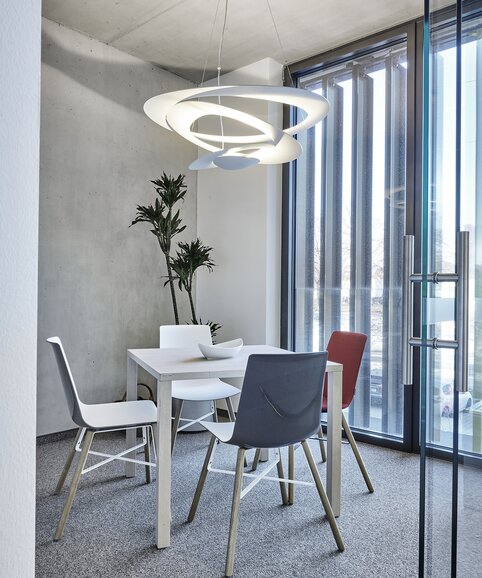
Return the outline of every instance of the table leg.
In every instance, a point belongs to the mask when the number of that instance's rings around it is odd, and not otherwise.
[[[330,372],[328,375],[328,400],[327,423],[327,493],[335,516],[340,516],[341,488],[341,441],[342,419],[342,372]]]
[[[157,501],[156,542],[158,548],[167,548],[170,544],[171,504],[171,419],[172,385],[172,381],[157,381],[157,426],[156,430],[157,456],[157,487],[156,491]]]
[[[133,359],[128,356],[127,359],[127,378],[126,401],[137,400],[137,375],[138,365]],[[126,447],[133,447],[136,443],[136,429],[131,429],[126,431]],[[125,471],[126,477],[134,477],[136,463],[126,462]],[[135,459],[134,451],[126,456],[130,458]]]

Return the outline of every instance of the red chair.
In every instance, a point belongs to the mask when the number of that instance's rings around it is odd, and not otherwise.
[[[339,363],[343,365],[342,404],[343,409],[348,408],[353,399],[358,375],[367,339],[367,335],[359,333],[340,331],[334,331],[331,336],[327,346],[328,356],[328,360]],[[374,489],[361,455],[348,423],[344,414],[342,414],[342,425],[361,471],[368,489],[372,493]],[[326,453],[323,438],[323,433],[320,425],[319,437],[322,462],[326,461]],[[327,384],[325,379],[325,385],[323,394],[322,409],[323,413],[327,412]]]

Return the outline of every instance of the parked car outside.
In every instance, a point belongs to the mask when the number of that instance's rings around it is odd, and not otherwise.
[[[440,413],[441,417],[446,417],[453,418],[453,386],[450,382],[441,387],[440,404]],[[472,407],[473,401],[472,396],[470,392],[461,392],[459,395],[459,412],[466,411]]]
[[[370,378],[370,399],[371,405],[378,406],[382,406],[382,376],[381,369],[373,369]]]

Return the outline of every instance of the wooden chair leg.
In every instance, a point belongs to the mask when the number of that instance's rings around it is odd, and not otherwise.
[[[229,421],[234,422],[235,420],[235,414],[231,398],[225,398],[229,419]]]
[[[144,458],[146,462],[151,462],[150,439],[150,435],[149,426],[143,426],[143,435],[145,443],[144,448]],[[149,484],[151,483],[151,466],[147,464],[145,466],[146,479],[146,483]]]
[[[229,421],[234,422],[235,420],[235,414],[231,398],[225,398],[229,419]],[[244,463],[244,467],[248,467],[248,463],[245,455]]]
[[[302,444],[317,490],[327,517],[335,540],[339,551],[343,552],[345,548],[341,535],[338,528],[334,514],[320,478],[314,459],[307,441],[305,439]]]
[[[239,447],[237,457],[236,472],[234,484],[232,503],[230,526],[226,561],[225,572],[225,576],[229,578],[233,575],[234,565],[234,559],[236,543],[240,501],[243,478],[243,471],[245,454],[246,450]]]
[[[91,446],[94,433],[92,430],[87,430],[84,439],[81,453],[71,484],[69,493],[53,540],[59,541],[62,537],[67,519],[69,515],[79,482],[82,471],[88,456],[89,451]]]
[[[280,480],[280,483],[279,481],[281,496],[283,505],[287,505],[289,504],[288,500],[288,496],[285,482]],[[277,469],[278,477],[284,479],[284,474],[280,451],[278,448],[279,456],[279,460],[277,464]],[[293,484],[288,484],[291,485]]]
[[[320,428],[318,433],[320,450],[322,462],[325,463],[327,460],[324,438],[322,426],[320,424]]]
[[[261,451],[258,447],[255,451],[254,459],[253,460],[251,469],[252,471],[256,471],[257,468],[259,463]]]
[[[76,435],[74,443],[70,451],[61,474],[54,492],[55,495],[58,495],[61,491],[65,482],[67,476],[71,466],[76,452],[75,448],[79,438],[84,428],[79,428]]]
[[[365,465],[355,440],[348,423],[344,414],[342,412],[342,425],[352,449],[368,489],[370,493],[374,493],[374,488]]]
[[[157,443],[156,439],[157,431],[157,424],[153,424],[152,426],[148,426],[150,430],[150,438],[154,452],[154,456],[157,464]]]
[[[171,455],[173,452],[177,436],[177,433],[181,416],[183,405],[183,400],[175,400],[176,408],[174,419],[172,424],[171,437]]]
[[[288,477],[291,481],[295,479],[295,449],[292,444],[288,449]],[[294,484],[288,484],[288,505],[293,505],[294,501]]]
[[[193,522],[198,506],[208,471],[208,468],[215,445],[217,441],[216,437],[212,434],[211,438],[202,468],[190,510],[188,517],[188,522]]]

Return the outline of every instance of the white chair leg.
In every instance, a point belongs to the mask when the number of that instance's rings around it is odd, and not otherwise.
[[[280,483],[279,481],[281,496],[283,505],[287,505],[289,504],[287,491],[285,482],[280,480]],[[279,460],[277,464],[277,470],[278,476],[280,479],[284,479],[284,474],[282,462],[281,457],[281,453],[279,449],[278,448],[279,456]],[[290,486],[293,484],[289,484]]]
[[[322,426],[320,424],[319,432],[318,432],[320,451],[323,464],[327,461],[326,451],[324,442],[324,438]]]
[[[85,435],[81,453],[71,484],[69,493],[53,540],[59,541],[62,537],[67,519],[69,515],[79,482],[82,471],[88,456],[89,451],[91,446],[94,433],[92,430],[88,430]]]
[[[289,458],[288,467],[288,479],[293,480],[295,479],[295,450],[294,445],[288,446],[288,460]],[[294,484],[289,484],[288,491],[288,505],[293,505],[294,501]]]
[[[235,420],[235,414],[231,398],[225,398],[229,419],[229,421],[234,422]],[[248,467],[248,463],[245,455],[244,463],[244,467]]]
[[[212,435],[205,458],[192,503],[188,517],[188,522],[193,522],[198,506],[208,471],[208,468],[215,445],[217,441],[216,437]]]
[[[240,499],[243,479],[243,472],[245,453],[247,451],[243,448],[239,448],[237,455],[236,473],[235,477],[233,493],[231,515],[229,535],[225,571],[225,576],[229,578],[233,575],[234,565],[234,559],[236,543],[239,514]]]
[[[261,451],[258,447],[255,451],[255,454],[253,460],[251,469],[252,471],[256,471],[259,464],[260,457]]]
[[[343,552],[345,548],[341,535],[339,531],[333,511],[325,491],[308,443],[305,439],[302,444],[305,454],[307,460],[316,486],[333,534],[336,543],[339,551]]]
[[[234,422],[235,420],[235,414],[231,398],[225,398],[229,419],[229,421]]]
[[[76,451],[75,449],[79,438],[81,433],[84,428],[79,428],[76,435],[73,445],[70,451],[61,474],[56,487],[54,494],[57,495],[61,492],[67,476],[73,461]]]
[[[374,493],[374,488],[365,465],[355,440],[348,423],[344,414],[342,414],[342,425],[352,449],[368,489],[370,493]]]

